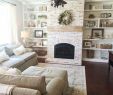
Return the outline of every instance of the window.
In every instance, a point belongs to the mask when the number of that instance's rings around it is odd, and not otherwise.
[[[1,2],[0,3],[0,45],[4,44],[13,43],[17,42],[17,29],[16,14],[16,6],[13,6],[13,5]]]

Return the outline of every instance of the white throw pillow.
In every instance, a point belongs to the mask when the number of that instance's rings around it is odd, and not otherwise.
[[[4,50],[0,52],[0,63],[4,62],[5,61],[9,60],[9,56],[6,54],[5,50]]]
[[[15,68],[9,68],[11,69],[7,70],[5,74],[16,75],[21,75],[21,71],[19,69]]]
[[[17,48],[13,50],[14,54],[16,55],[20,55],[26,52],[26,50],[22,44],[21,46],[20,46]]]

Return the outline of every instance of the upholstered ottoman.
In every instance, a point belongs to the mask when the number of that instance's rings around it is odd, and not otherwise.
[[[68,90],[68,86],[69,88],[68,84],[68,80],[67,71],[65,70],[60,69],[62,68],[50,67],[42,67],[32,66],[28,68],[22,72],[22,75],[37,76],[45,76],[46,78],[46,82],[47,84],[51,82],[53,80],[51,79],[57,78],[61,78],[59,79],[65,80],[63,81],[66,83],[62,84],[61,83],[60,81],[58,86],[57,84],[58,87],[55,88],[61,88],[59,86],[61,85],[63,85],[64,89],[63,90],[63,95],[67,95],[66,94]],[[46,88],[47,90],[49,89],[47,88]],[[52,83],[51,85],[53,85]],[[50,89],[50,86],[49,87]]]

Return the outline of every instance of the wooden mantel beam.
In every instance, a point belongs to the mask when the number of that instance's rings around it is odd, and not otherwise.
[[[47,28],[48,32],[83,32],[83,27],[81,26],[48,26]]]

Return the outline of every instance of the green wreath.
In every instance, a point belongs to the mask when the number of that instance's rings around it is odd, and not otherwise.
[[[59,19],[59,24],[66,25],[70,25],[68,24],[72,23],[73,19],[72,13],[68,10],[67,10],[62,13],[60,15],[58,21]]]

